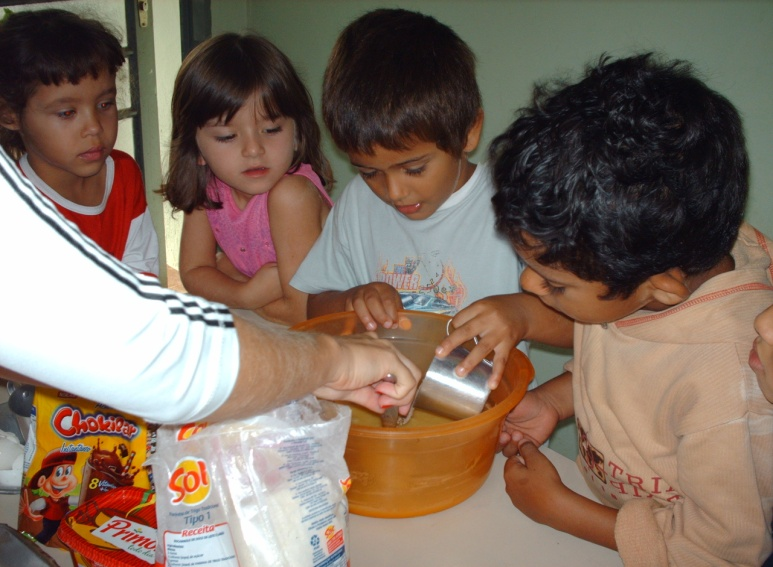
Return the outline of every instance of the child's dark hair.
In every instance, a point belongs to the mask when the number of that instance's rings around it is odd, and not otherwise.
[[[741,119],[731,103],[694,76],[690,65],[681,61],[661,62],[651,53],[613,61],[605,56],[578,83],[536,87],[531,106],[520,110],[514,123],[492,142],[489,152],[496,193],[493,199],[499,229],[519,247],[529,248],[523,238],[524,233],[536,240],[537,261],[544,265],[562,267],[586,281],[602,282],[610,290],[606,298],[626,297],[651,276],[677,267],[690,276],[713,268],[732,248],[741,224],[748,191],[748,164]]]
[[[451,29],[430,16],[400,9],[378,9],[364,15],[347,26],[338,38],[328,63],[324,78],[322,101],[323,117],[335,143],[344,152],[371,154],[375,145],[390,150],[403,150],[417,142],[433,142],[442,150],[458,158],[462,155],[469,131],[478,117],[482,104],[475,74],[475,56],[465,42]]]
[[[40,85],[76,84],[87,75],[96,79],[102,71],[115,75],[124,62],[123,50],[117,37],[102,22],[81,17],[68,11],[56,9],[10,13],[0,26],[0,112],[11,112],[21,117],[29,99]],[[14,159],[18,159],[25,151],[19,131],[0,128],[0,144]]]
[[[311,96],[288,58],[268,40],[253,34],[226,33],[211,38],[196,47],[184,60],[175,82],[172,104],[172,133],[169,174],[162,193],[174,208],[188,213],[199,207],[219,208],[223,205],[208,198],[206,189],[211,173],[207,166],[198,165],[199,150],[196,141],[196,131],[214,118],[221,118],[227,123],[254,93],[258,93],[262,111],[268,119],[274,120],[280,117],[293,118],[296,127],[297,147],[290,170],[294,170],[302,163],[309,163],[328,188],[333,180],[331,169],[320,148],[320,130],[315,118]]]

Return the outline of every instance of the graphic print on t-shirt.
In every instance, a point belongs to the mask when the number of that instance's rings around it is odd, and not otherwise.
[[[389,259],[380,261],[376,281],[387,283],[399,292],[405,309],[428,311],[445,314],[455,314],[464,303],[467,295],[467,289],[457,272],[453,263],[443,261],[439,256],[439,252],[435,251],[414,256],[406,256],[401,263],[390,264]]]

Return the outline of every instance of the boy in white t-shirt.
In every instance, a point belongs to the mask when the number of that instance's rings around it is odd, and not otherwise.
[[[475,57],[467,45],[448,27],[429,16],[400,9],[378,9],[352,22],[338,38],[325,73],[322,107],[325,121],[337,146],[346,153],[361,175],[352,180],[336,203],[320,237],[290,283],[309,295],[308,312],[309,317],[353,309],[368,329],[396,324],[398,309],[425,310],[453,315],[454,330],[436,351],[440,357],[474,336],[480,341],[456,372],[462,377],[487,354],[494,351],[493,385],[498,384],[509,351],[524,338],[566,347],[572,342],[570,321],[519,290],[520,262],[508,241],[497,233],[491,200],[493,190],[487,166],[470,163],[467,156],[478,146],[484,117],[475,72]]]

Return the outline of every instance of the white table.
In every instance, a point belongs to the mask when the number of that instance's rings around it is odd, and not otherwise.
[[[352,566],[383,567],[497,567],[512,566],[537,567],[541,566],[586,567],[622,566],[618,553],[533,522],[512,505],[505,491],[503,468],[506,459],[500,453],[496,458],[488,478],[479,491],[465,501],[447,510],[425,516],[401,519],[382,519],[350,515],[350,546]],[[592,497],[574,462],[547,448],[542,448],[543,453],[553,462],[565,484],[579,493]]]

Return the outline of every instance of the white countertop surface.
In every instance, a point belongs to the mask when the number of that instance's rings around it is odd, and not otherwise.
[[[353,566],[388,567],[497,567],[512,566],[587,567],[622,566],[618,553],[533,522],[515,508],[506,493],[503,475],[504,457],[498,453],[488,478],[479,491],[465,501],[447,510],[425,516],[401,519],[382,519],[350,515],[350,547]],[[573,490],[590,497],[590,493],[574,462],[550,449],[541,449],[556,467],[564,483]]]
[[[401,519],[383,519],[351,515],[349,543],[352,567],[497,567],[512,566],[587,567],[622,566],[619,555],[615,552],[536,523],[523,515],[512,505],[505,491],[502,473],[505,459],[501,454],[496,456],[490,475],[479,491],[465,501],[447,510],[425,516]],[[574,490],[586,495],[590,494],[573,461],[547,448],[542,450],[556,466],[565,484]],[[1,494],[0,499],[0,522],[17,527],[18,495]],[[62,550],[43,548],[64,567],[72,566],[69,555]]]

